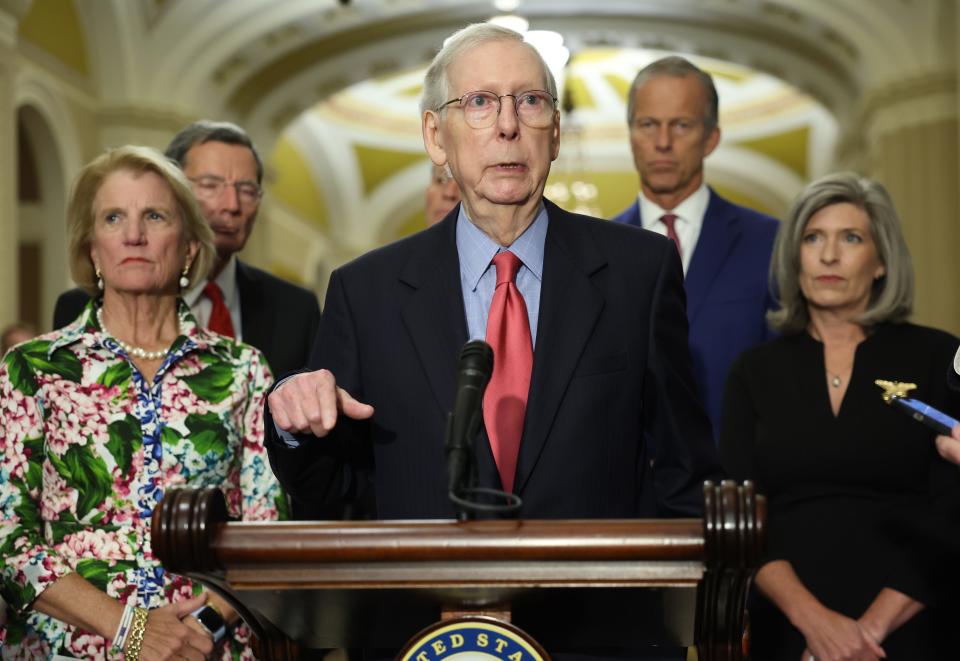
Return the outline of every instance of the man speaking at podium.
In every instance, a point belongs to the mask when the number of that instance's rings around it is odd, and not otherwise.
[[[555,81],[542,57],[518,33],[486,23],[466,27],[449,38],[427,72],[421,108],[424,144],[434,164],[449,166],[464,200],[437,225],[348,263],[331,275],[325,309],[309,368],[278,385],[268,399],[271,460],[276,473],[293,498],[336,509],[363,500],[371,510],[363,513],[378,519],[454,518],[455,510],[448,497],[444,442],[446,415],[454,407],[459,349],[469,338],[485,339],[494,347],[494,370],[483,401],[484,425],[474,445],[479,485],[517,494],[522,500],[519,518],[612,518],[700,516],[703,480],[719,476],[709,421],[694,392],[680,259],[672,242],[652,232],[567,213],[542,197],[550,166],[558,154],[560,131]],[[655,508],[643,502],[641,485],[654,478]],[[659,450],[652,479],[646,439],[653,437]]]

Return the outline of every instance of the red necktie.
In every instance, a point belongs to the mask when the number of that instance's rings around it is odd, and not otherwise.
[[[208,324],[208,329],[219,334],[231,337],[235,337],[234,329],[229,310],[224,302],[221,290],[217,284],[213,281],[208,281],[204,288],[203,293],[212,301],[212,308]]]
[[[667,236],[674,242],[678,252],[682,258],[683,253],[679,238],[675,230],[675,223],[678,217],[675,214],[670,213],[662,215],[660,219],[663,222],[667,229]]]
[[[493,258],[497,279],[488,319],[486,339],[493,349],[494,357],[493,373],[485,393],[483,407],[485,425],[504,491],[512,492],[532,370],[533,354],[531,335],[525,302],[515,283],[516,275],[521,263],[518,257],[509,251],[502,251]]]

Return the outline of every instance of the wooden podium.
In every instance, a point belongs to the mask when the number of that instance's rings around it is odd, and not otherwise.
[[[719,485],[704,483],[705,519],[605,520],[535,520],[228,523],[222,493],[216,489],[169,491],[152,518],[152,550],[169,571],[187,575],[221,594],[237,608],[259,639],[261,659],[297,659],[316,649],[358,647],[399,650],[420,631],[438,620],[471,614],[488,615],[513,624],[532,636],[546,651],[588,647],[627,648],[648,645],[697,646],[700,660],[742,659],[746,596],[763,543],[765,502],[749,482],[741,486],[727,480]]]

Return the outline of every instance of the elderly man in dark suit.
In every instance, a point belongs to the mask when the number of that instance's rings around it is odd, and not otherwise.
[[[732,362],[744,350],[772,337],[765,316],[775,304],[768,283],[769,264],[778,223],[775,219],[723,199],[704,183],[703,160],[719,145],[718,98],[711,76],[683,58],[672,56],[655,61],[638,73],[629,92],[627,117],[633,156],[642,186],[637,201],[613,220],[665,234],[675,241],[684,265],[691,352],[697,385],[715,430],[719,431],[724,385]]]
[[[449,166],[464,199],[443,221],[413,236],[360,257],[332,273],[323,319],[308,370],[276,386],[268,402],[271,462],[293,498],[333,506],[369,497],[375,518],[450,518],[455,511],[447,497],[443,429],[455,395],[458,352],[468,338],[486,338],[494,348],[494,369],[483,403],[484,425],[474,449],[480,485],[513,492],[524,500],[518,516],[526,518],[638,517],[651,514],[641,502],[641,486],[650,476],[646,438],[655,436],[661,450],[655,492],[659,514],[671,516],[699,516],[702,480],[717,477],[718,467],[709,422],[697,398],[691,369],[680,261],[672,243],[653,233],[565,212],[542,197],[550,165],[558,154],[560,134],[555,82],[541,56],[515,32],[487,24],[470,26],[450,38],[427,72],[421,109],[424,143],[434,164]]]
[[[281,375],[305,365],[319,323],[320,311],[315,294],[241,261],[236,256],[250,236],[258,212],[262,190],[263,166],[260,156],[245,131],[233,123],[202,120],[185,127],[172,140],[164,153],[180,165],[191,181],[205,217],[213,229],[217,259],[208,281],[182,294],[200,324],[215,331],[235,337],[262,350],[275,376]],[[54,311],[54,328],[60,328],[74,320],[87,300],[87,295],[79,288],[60,295]]]

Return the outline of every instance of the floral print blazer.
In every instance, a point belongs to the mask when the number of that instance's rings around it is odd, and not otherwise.
[[[122,658],[109,651],[110,642],[30,609],[33,601],[61,576],[74,571],[118,601],[152,609],[200,591],[186,578],[167,573],[151,553],[149,517],[167,489],[180,486],[222,488],[231,516],[248,520],[268,520],[286,517],[286,500],[269,466],[263,439],[263,406],[272,378],[262,355],[257,349],[201,329],[181,300],[178,310],[181,332],[152,381],[146,381],[117,342],[98,326],[93,301],[72,325],[11,348],[0,366],[0,595],[10,605],[6,630],[0,632],[3,658],[49,658],[57,654],[77,658]],[[245,627],[239,627],[224,657],[250,657]]]

